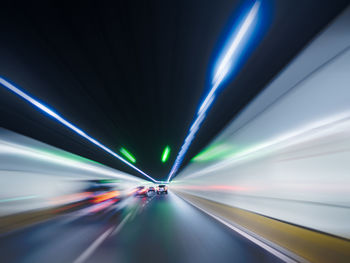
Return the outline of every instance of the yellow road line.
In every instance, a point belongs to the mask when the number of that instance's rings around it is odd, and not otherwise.
[[[346,263],[350,262],[350,241],[340,238],[290,224],[273,219],[241,209],[222,204],[199,197],[176,191],[176,193],[192,202],[202,208],[222,218],[235,223],[278,245],[311,262],[323,263]]]

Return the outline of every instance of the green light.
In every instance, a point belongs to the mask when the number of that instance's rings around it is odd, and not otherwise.
[[[196,162],[204,162],[220,160],[227,158],[237,153],[237,149],[231,145],[227,144],[223,144],[215,143],[217,144],[213,144],[206,148],[194,157],[191,161]]]
[[[4,199],[0,200],[0,203],[15,201],[18,201],[30,199],[37,198],[37,196],[33,195],[31,196],[27,196],[19,197]]]
[[[163,152],[161,161],[164,163],[168,160],[170,153],[170,147],[168,146],[167,145]]]
[[[55,149],[37,148],[34,148],[42,152],[46,153],[55,157],[59,157],[67,159],[74,161],[89,163],[93,163],[102,165],[102,164],[93,160],[88,159],[71,153],[67,152],[60,151]]]
[[[120,151],[124,156],[125,157],[131,162],[134,163],[136,163],[136,160],[134,156],[124,148],[121,148]]]
[[[103,179],[98,181],[100,182],[98,183],[103,183],[101,184],[108,183],[117,183],[121,181],[117,179]]]

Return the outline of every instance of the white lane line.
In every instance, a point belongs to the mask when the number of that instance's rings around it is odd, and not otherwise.
[[[122,221],[115,229],[111,235],[112,236],[116,235],[122,228],[126,223],[131,215],[131,213],[129,213]]]
[[[277,257],[285,262],[290,263],[297,263],[299,262],[289,257],[272,247],[268,245],[256,238],[250,235],[238,228],[220,218],[209,212],[203,209],[197,205],[186,199],[185,198],[186,201],[198,209],[202,211],[212,217],[218,221],[236,232],[254,243]]]
[[[89,246],[74,262],[75,263],[81,263],[85,261],[89,256],[93,254],[93,253],[99,246],[109,235],[113,230],[114,228],[113,226],[106,231]]]
[[[122,227],[123,227],[130,216],[130,212],[122,221],[117,227],[113,226],[108,229],[100,236],[83,252],[74,262],[75,263],[82,263],[87,260],[102,243],[110,234],[114,235],[120,231]]]

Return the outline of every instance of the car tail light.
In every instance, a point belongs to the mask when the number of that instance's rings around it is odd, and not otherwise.
[[[93,199],[93,203],[99,203],[107,200],[110,199],[114,198],[120,195],[120,192],[118,191],[112,191],[98,195]]]

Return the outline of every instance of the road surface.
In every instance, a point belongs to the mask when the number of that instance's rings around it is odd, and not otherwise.
[[[174,262],[178,263],[195,262],[207,263],[220,262],[281,262],[278,258],[251,242],[170,192],[168,195],[156,195],[146,198],[132,197],[105,210],[99,211],[89,208],[85,208],[66,215],[62,215],[48,221],[6,234],[0,237],[0,248],[1,262],[46,263],[60,263],[71,262],[75,263],[116,262],[128,263],[139,262]]]

